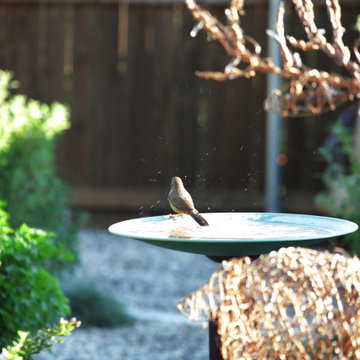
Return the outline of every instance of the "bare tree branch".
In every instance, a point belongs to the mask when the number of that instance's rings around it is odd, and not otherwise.
[[[241,25],[241,17],[244,13],[244,0],[232,0],[229,8],[225,12],[227,19],[227,25],[223,24],[209,12],[200,7],[194,0],[185,0],[188,7],[194,18],[208,34],[209,39],[219,41],[231,59],[222,72],[197,72],[198,76],[219,81],[241,77],[251,78],[260,73],[273,73],[283,78],[287,85],[285,89],[275,89],[265,103],[265,109],[270,110],[275,110],[283,116],[297,116],[311,114],[319,114],[328,110],[333,110],[340,104],[360,97],[360,55],[357,41],[352,49],[356,60],[351,60],[351,51],[343,42],[343,37],[345,30],[341,23],[341,9],[338,0],[325,0],[333,35],[330,43],[326,37],[323,30],[318,28],[315,21],[314,7],[311,0],[292,0],[299,18],[303,25],[307,39],[297,39],[293,36],[286,35],[284,26],[285,8],[282,2],[279,7],[275,32],[269,29],[266,33],[279,43],[283,63],[282,67],[277,66],[270,58],[261,56],[262,49],[256,40],[246,35]],[[303,63],[300,53],[296,49],[305,52],[312,50],[323,52],[338,65],[345,69],[349,75],[348,77],[308,67]]]

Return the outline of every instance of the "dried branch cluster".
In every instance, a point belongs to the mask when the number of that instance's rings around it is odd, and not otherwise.
[[[292,0],[306,33],[307,40],[298,40],[293,36],[285,35],[284,20],[285,10],[283,2],[279,7],[275,32],[268,29],[267,33],[279,44],[283,62],[283,67],[276,66],[270,58],[261,56],[261,46],[252,38],[246,35],[241,26],[241,17],[244,13],[244,0],[232,0],[229,8],[225,10],[228,24],[224,25],[209,12],[201,7],[193,0],[186,0],[187,5],[197,23],[191,34],[195,36],[199,29],[204,28],[207,32],[209,39],[219,41],[231,59],[230,63],[226,66],[223,72],[198,72],[199,77],[215,79],[221,81],[238,77],[252,78],[258,73],[273,73],[285,79],[288,86],[286,90],[275,89],[265,103],[265,109],[270,110],[275,110],[283,116],[297,116],[311,114],[318,114],[328,110],[333,110],[340,104],[360,97],[360,56],[358,50],[358,43],[354,44],[353,53],[356,60],[351,60],[352,56],[350,49],[343,42],[343,35],[345,31],[341,23],[341,10],[338,0],[326,0],[326,4],[333,34],[330,42],[324,34],[324,30],[318,28],[315,22],[314,7],[311,0]],[[347,71],[348,77],[308,67],[302,61],[300,52],[304,52],[314,50],[323,52],[337,64]]]
[[[223,267],[213,274],[207,284],[186,298],[179,300],[178,310],[191,320],[203,321],[208,319],[217,320],[223,359],[360,359],[360,260],[356,257],[352,258],[341,253],[320,252],[310,249],[289,247],[260,257],[252,262],[247,257],[224,262]]]

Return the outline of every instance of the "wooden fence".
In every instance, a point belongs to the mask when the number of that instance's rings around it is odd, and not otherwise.
[[[263,202],[265,145],[265,113],[262,105],[265,98],[266,80],[264,76],[221,83],[200,79],[195,76],[195,70],[221,70],[229,60],[217,43],[207,42],[204,32],[194,39],[188,36],[195,22],[181,2],[127,2],[105,0],[41,1],[0,1],[0,68],[13,70],[21,85],[19,91],[29,96],[46,102],[59,101],[70,105],[73,125],[59,143],[58,156],[59,173],[74,189],[72,201],[75,206],[94,208],[167,210],[166,197],[171,175],[185,176],[188,186],[196,189],[195,195],[202,208],[229,210],[261,210]],[[313,194],[321,188],[320,176],[324,166],[316,153],[328,133],[328,127],[337,114],[328,114],[317,118],[284,120],[283,150],[289,160],[283,168],[283,192],[288,194],[288,209],[303,211],[311,208]],[[266,48],[267,7],[265,1],[254,1],[246,8],[243,27]],[[360,9],[360,4],[350,2],[343,9],[343,21],[348,30],[346,40],[352,42],[356,35],[352,28]],[[212,5],[212,12],[223,18],[223,6]],[[320,22],[325,22],[326,14],[320,9]],[[324,60],[315,58],[311,62],[321,64]]]

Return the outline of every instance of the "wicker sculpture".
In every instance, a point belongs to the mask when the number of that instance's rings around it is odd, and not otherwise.
[[[205,285],[188,297],[180,300],[178,306],[179,311],[189,319],[197,321],[213,320],[217,321],[223,359],[360,359],[360,260],[356,257],[352,258],[343,253],[322,252],[310,249],[290,247],[262,256],[251,262],[248,257],[223,262],[223,267],[213,274]]]

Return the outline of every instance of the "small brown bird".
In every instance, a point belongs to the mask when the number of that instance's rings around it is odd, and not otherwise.
[[[186,189],[185,189],[181,179],[178,177],[173,177],[171,181],[171,188],[168,197],[169,202],[172,210],[179,214],[184,213],[188,214],[201,226],[207,226],[209,225],[205,219],[199,214],[199,212],[195,209],[193,201],[191,196]]]

